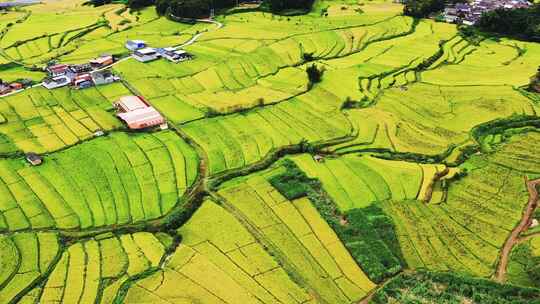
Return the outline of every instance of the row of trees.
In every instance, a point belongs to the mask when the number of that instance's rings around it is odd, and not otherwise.
[[[99,6],[112,3],[115,2],[115,3],[120,2],[124,3],[129,7],[135,9],[140,9],[140,8],[152,5],[155,3],[155,0],[125,0],[121,1],[119,0],[115,1],[111,0],[90,0],[89,3],[95,6]]]
[[[247,1],[227,0],[155,0],[158,13],[162,15],[172,14],[179,17],[188,18],[193,18],[207,16],[211,8],[218,10],[233,7],[239,3],[245,2]],[[263,6],[276,13],[286,10],[295,9],[309,10],[315,0],[265,0]]]
[[[535,41],[540,42],[540,4],[538,3],[529,8],[513,9],[498,9],[484,14],[477,25],[480,30],[504,35],[508,35],[531,41]]]
[[[139,9],[148,6],[155,5],[157,12],[161,15],[166,15],[171,14],[178,17],[187,18],[195,18],[208,16],[212,8],[218,10],[233,7],[239,3],[248,2],[245,0],[127,0],[126,3],[131,9]],[[276,13],[292,9],[309,10],[313,4],[314,0],[264,0],[264,4],[263,7],[267,8],[271,11]],[[112,2],[112,0],[90,0],[90,3],[96,6],[107,4]]]
[[[286,10],[294,9],[305,10],[310,10],[314,2],[314,0],[266,0],[265,2],[267,3],[269,7],[272,12],[280,12]]]

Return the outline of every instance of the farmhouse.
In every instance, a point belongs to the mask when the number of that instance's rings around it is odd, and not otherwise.
[[[49,90],[61,87],[68,85],[71,81],[67,76],[63,75],[59,76],[45,79],[43,82],[43,86]]]
[[[183,50],[176,50],[176,49],[172,47],[167,47],[169,48],[161,48],[156,50],[160,55],[170,61],[175,63],[187,60],[192,60],[193,56],[187,52]]]
[[[146,103],[141,97],[135,96],[125,96],[120,98],[120,99],[115,105],[120,112],[116,115],[125,122],[130,129],[141,129],[154,126],[163,125],[165,124],[165,120],[157,110]]]
[[[108,84],[118,80],[120,79],[109,70],[104,70],[102,71],[95,71],[91,73],[91,76],[93,81],[95,85],[99,85]]]
[[[43,161],[42,157],[35,153],[31,152],[30,152],[26,154],[26,159],[31,165],[36,166],[41,165]]]
[[[146,42],[141,40],[128,40],[125,45],[126,48],[132,51],[135,51],[146,47]]]
[[[73,85],[75,88],[82,89],[90,87],[94,85],[92,78],[90,74],[86,73],[87,74],[81,74],[76,76],[73,80]]]
[[[137,60],[141,62],[147,62],[155,60],[159,58],[160,56],[158,52],[155,49],[151,48],[143,48],[145,49],[138,50],[134,52],[133,57]]]
[[[12,91],[11,87],[8,84],[0,83],[0,95],[2,95],[10,93]]]
[[[58,64],[56,65],[52,65],[47,67],[46,70],[50,77],[54,77],[64,75],[66,74],[68,67],[68,65],[64,64]]]
[[[89,64],[81,64],[77,65],[70,65],[67,70],[65,75],[73,81],[75,80],[75,78],[81,74],[86,74],[92,71],[93,69],[91,65]]]
[[[12,88],[10,89],[16,90],[20,90],[24,88],[23,84],[18,82],[14,82],[9,84],[9,86]]]
[[[92,67],[92,68],[96,69],[105,67],[110,65],[114,63],[114,60],[112,56],[108,55],[106,56],[102,56],[94,59],[89,62]]]

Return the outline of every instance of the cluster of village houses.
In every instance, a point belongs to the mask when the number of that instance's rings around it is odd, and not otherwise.
[[[114,57],[110,55],[105,55],[94,59],[87,63],[74,65],[60,64],[50,65],[45,69],[49,76],[43,83],[43,86],[48,89],[53,89],[69,85],[71,85],[75,88],[82,89],[96,85],[107,84],[119,80],[119,78],[106,68],[114,63]],[[131,57],[141,62],[148,62],[158,59],[162,57],[172,62],[176,63],[192,59],[192,55],[183,50],[178,50],[172,47],[164,48],[154,48],[148,47],[144,41],[138,40],[130,40],[126,42],[125,47],[132,52]]]
[[[53,89],[69,85],[75,88],[82,89],[97,85],[105,84],[121,80],[118,76],[114,75],[108,67],[112,65],[115,60],[113,56],[105,55],[94,59],[87,63],[74,65],[60,64],[51,65],[46,68],[49,77],[43,82],[43,86],[48,89]],[[153,107],[141,96],[124,96],[114,104],[118,111],[117,116],[126,123],[130,129],[142,129],[156,126],[160,126],[163,129],[168,128],[165,120],[159,112]],[[194,57],[185,51],[174,48],[154,48],[148,47],[144,41],[138,40],[128,40],[124,46],[132,52],[131,57],[141,62],[149,62],[160,58],[164,58],[175,63],[191,59]]]
[[[45,67],[48,77],[42,82],[42,86],[50,90],[70,85],[77,89],[82,89],[98,85],[108,84],[120,80],[120,78],[112,73],[109,67],[114,64],[115,58],[110,55],[104,55],[83,64],[55,64]],[[141,96],[122,96],[114,105],[117,110],[117,117],[123,121],[131,129],[136,130],[159,126],[162,129],[166,129],[168,126],[163,116]],[[128,40],[124,46],[132,52],[131,57],[141,62],[149,62],[160,58],[164,58],[175,63],[193,59],[192,55],[183,50],[179,50],[173,47],[165,48],[154,48],[148,47],[144,41],[138,40]],[[0,79],[0,95],[2,95],[13,90],[19,90],[24,88],[24,84],[18,83],[3,84]],[[37,153],[27,153],[26,158],[29,163],[33,165],[40,165],[43,160]],[[99,137],[105,133],[99,131],[94,134]],[[3,94],[1,89],[6,87]]]
[[[445,21],[451,23],[456,23],[468,25],[474,25],[479,21],[483,13],[499,9],[511,9],[526,8],[532,6],[532,4],[526,0],[473,0],[475,1],[447,5],[444,11],[443,16]]]
[[[71,85],[75,88],[82,89],[97,85],[107,84],[119,80],[118,76],[114,76],[110,70],[106,69],[106,67],[114,63],[114,58],[109,55],[102,56],[90,61],[89,63],[71,65],[63,64],[58,64],[47,66],[46,71],[50,76],[43,81],[43,86],[48,89],[53,89],[69,85]]]

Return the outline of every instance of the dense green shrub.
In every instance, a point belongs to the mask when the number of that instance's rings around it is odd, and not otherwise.
[[[283,174],[272,177],[269,181],[272,185],[275,188],[284,196],[289,200],[293,200],[307,195],[308,187],[310,180],[292,161],[288,161],[284,163],[287,171]]]
[[[439,273],[423,271],[414,273],[404,273],[394,278],[390,281],[381,289],[375,293],[370,303],[376,304],[397,303],[457,303],[494,304],[526,304],[540,303],[540,289],[518,287],[511,285],[501,285],[489,280],[473,278],[450,273]]]

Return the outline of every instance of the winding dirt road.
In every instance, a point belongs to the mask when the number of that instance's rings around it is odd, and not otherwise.
[[[509,259],[513,247],[520,242],[520,235],[527,230],[531,223],[534,212],[538,206],[539,195],[537,187],[540,183],[540,179],[530,180],[525,176],[525,182],[529,195],[528,203],[524,210],[522,218],[518,225],[514,228],[505,243],[501,251],[494,278],[498,282],[503,284],[506,280],[506,276]]]

